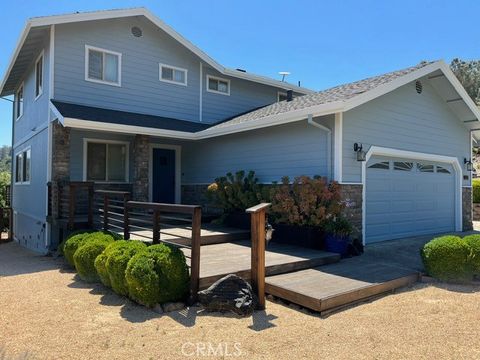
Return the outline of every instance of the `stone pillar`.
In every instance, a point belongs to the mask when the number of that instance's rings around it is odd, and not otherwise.
[[[363,201],[363,185],[359,184],[340,184],[340,190],[342,199],[346,204],[346,208],[344,214],[350,222],[354,229],[354,236],[361,240],[362,234],[362,222],[363,211],[362,207]]]
[[[58,218],[58,189],[57,182],[62,181],[70,181],[70,128],[65,127],[56,121],[52,125],[52,178],[51,176],[52,184],[52,193],[51,208],[53,218]]]
[[[134,169],[133,180],[133,199],[137,201],[149,201],[149,149],[150,139],[148,135],[136,135],[133,146],[133,165]]]
[[[473,201],[472,196],[472,188],[470,187],[463,187],[462,190],[462,217],[463,231],[469,231],[473,229],[473,222],[472,224],[473,219],[472,202]]]

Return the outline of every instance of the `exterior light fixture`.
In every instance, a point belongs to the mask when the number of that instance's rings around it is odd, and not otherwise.
[[[472,170],[473,172],[473,164],[471,160],[467,160],[467,158],[464,158],[464,163],[466,166],[467,171],[471,172]]]
[[[363,146],[362,144],[354,143],[354,150],[356,153],[357,162],[358,161],[362,161],[360,162],[366,161],[366,153],[367,152],[363,151]]]

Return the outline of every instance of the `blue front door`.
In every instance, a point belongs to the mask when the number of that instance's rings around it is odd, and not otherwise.
[[[159,149],[153,148],[152,175],[152,198],[153,202],[166,203],[175,203],[175,150],[165,149]]]

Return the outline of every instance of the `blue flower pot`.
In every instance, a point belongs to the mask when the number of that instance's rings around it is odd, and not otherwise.
[[[326,251],[340,254],[343,257],[347,255],[348,253],[348,246],[350,242],[349,236],[340,236],[333,234],[327,234],[326,238],[325,239],[325,249]]]

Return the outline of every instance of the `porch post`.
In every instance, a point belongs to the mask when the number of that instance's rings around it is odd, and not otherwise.
[[[135,135],[133,147],[133,165],[134,169],[133,188],[133,200],[136,201],[149,202],[149,151],[150,137],[147,135]]]

